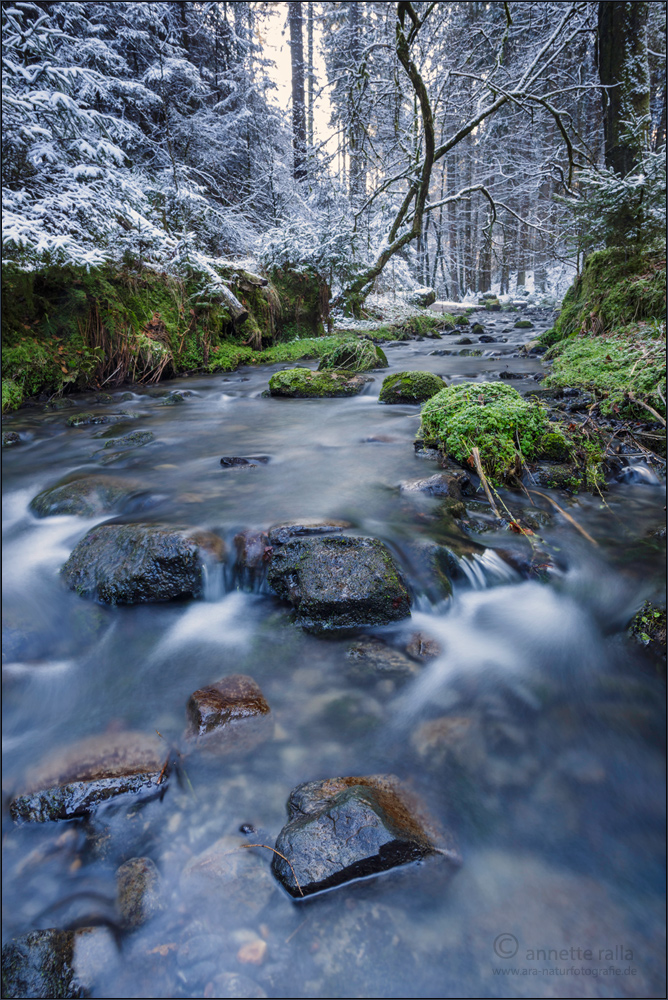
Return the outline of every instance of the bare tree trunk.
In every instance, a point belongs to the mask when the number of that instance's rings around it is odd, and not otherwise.
[[[302,3],[298,0],[291,0],[288,5],[288,19],[290,34],[292,81],[292,122],[294,159],[293,164],[293,175],[295,180],[301,181],[307,177],[306,164],[306,131],[303,42],[302,31],[303,22],[302,13]]]
[[[314,26],[313,21],[314,15],[312,2],[307,2],[307,78],[306,82],[307,90],[307,143],[309,148],[312,148],[314,144]]]

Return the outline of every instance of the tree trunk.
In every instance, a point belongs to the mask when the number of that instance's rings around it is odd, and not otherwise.
[[[307,133],[307,143],[309,148],[312,148],[314,144],[314,21],[313,2],[307,2],[307,77],[306,81],[307,93],[307,121],[306,125]]]
[[[302,33],[303,22],[302,11],[302,3],[298,0],[288,3],[288,19],[290,35],[292,82],[292,123],[294,156],[293,167],[293,175],[295,180],[302,181],[306,178],[306,129],[303,40]]]
[[[615,0],[607,0],[598,4],[598,45],[600,82],[606,89],[602,90],[603,99],[605,142],[605,165],[624,177],[637,166],[647,145],[650,107],[650,87],[647,42],[647,29],[649,6],[648,2],[619,2]],[[646,117],[646,128],[635,129],[632,135],[626,122]]]

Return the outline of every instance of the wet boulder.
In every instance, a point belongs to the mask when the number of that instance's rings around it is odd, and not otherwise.
[[[46,929],[27,933],[7,943],[2,950],[2,998],[65,998],[82,997],[86,995],[82,986],[76,979],[73,966],[74,936],[72,932],[53,929]]]
[[[341,370],[351,374],[369,371],[375,369],[388,367],[388,362],[384,350],[367,338],[350,338],[337,345],[330,351],[323,356],[319,364],[318,371]]]
[[[188,721],[186,740],[190,747],[217,753],[247,752],[254,749],[271,735],[271,726],[269,722],[270,707],[266,701],[259,686],[251,677],[244,675],[230,675],[212,684],[197,690],[190,696],[186,710]]]
[[[408,371],[391,375],[385,378],[379,395],[379,402],[388,404],[397,403],[421,403],[430,398],[444,387],[444,381],[440,376],[424,371]]]
[[[41,822],[74,818],[88,815],[107,800],[121,796],[140,798],[158,795],[166,787],[168,776],[168,750],[165,742],[157,737],[134,732],[87,738],[53,755],[26,775],[26,791],[11,801],[10,812],[15,821]]]
[[[344,777],[311,782],[297,786],[291,793],[287,804],[288,821],[279,834],[272,862],[274,875],[294,898],[301,898],[364,877],[377,874],[422,858],[437,851],[433,832],[426,827],[416,805],[394,776],[375,775],[363,777]]]
[[[266,532],[247,529],[234,536],[234,544],[236,552],[235,566],[241,571],[245,570],[253,573],[264,568],[270,555],[268,534]]]
[[[454,342],[458,345],[470,345],[474,343],[469,337],[462,337],[456,341]]]
[[[179,598],[201,596],[204,580],[204,568],[207,561],[221,561],[224,555],[224,542],[213,533],[183,530],[154,524],[102,524],[90,530],[75,548],[61,571],[67,586],[81,595],[94,598],[103,603],[126,604],[163,601]]]
[[[118,908],[123,924],[127,927],[138,927],[145,923],[162,910],[163,906],[161,898],[162,880],[159,872],[153,861],[146,857],[129,858],[116,871],[117,898]]]
[[[444,474],[436,474],[428,478],[406,481],[401,484],[400,488],[402,492],[411,493],[423,493],[434,496],[446,496],[450,495],[450,477]]]
[[[74,515],[84,517],[92,517],[107,513],[113,510],[142,509],[151,503],[150,495],[136,482],[113,476],[94,475],[58,483],[45,489],[35,496],[30,504],[31,511],[39,518],[61,515]]]
[[[59,1000],[91,996],[96,980],[117,961],[117,949],[110,931],[102,927],[88,927],[77,930],[42,929],[23,934],[4,945],[2,951],[2,998],[52,998]]]
[[[21,437],[17,432],[11,431],[6,432],[2,432],[2,448],[12,447],[21,443]]]
[[[531,320],[525,319],[517,319],[513,325],[517,329],[533,329],[533,324]]]
[[[277,595],[293,604],[296,610],[295,622],[310,631],[322,632],[386,624],[410,616],[410,596],[387,547],[377,539],[340,537],[292,540],[274,552],[268,571],[268,583]]]
[[[327,398],[352,396],[361,393],[369,379],[363,375],[354,375],[339,371],[325,371],[313,372],[308,369],[296,368],[278,372],[269,379],[269,394],[274,397],[299,398]]]

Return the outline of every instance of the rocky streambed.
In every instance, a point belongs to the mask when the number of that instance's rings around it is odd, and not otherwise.
[[[639,455],[618,455],[615,478],[598,494],[539,471],[527,491],[500,490],[501,511],[493,511],[474,469],[440,465],[434,452],[413,448],[421,410],[410,394],[438,391],[423,378],[415,389],[404,373],[424,370],[452,384],[501,381],[528,396],[544,377],[540,356],[524,348],[550,321],[537,312],[480,314],[466,327],[386,347],[388,370],[367,372],[354,393],[311,399],[268,395],[269,380],[286,365],[253,369],[24,408],[2,423],[4,476],[3,829],[4,859],[3,996],[198,997],[251,996],[663,996],[661,865],[663,858],[664,667],[648,632],[663,592],[665,490],[660,474]],[[386,406],[377,399],[387,375],[396,377]],[[578,414],[580,396],[551,404]],[[627,631],[640,608],[649,621]]]

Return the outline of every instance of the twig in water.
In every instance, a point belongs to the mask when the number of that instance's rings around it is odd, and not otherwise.
[[[477,471],[482,483],[489,502],[496,516],[500,520],[502,520],[492,494],[487,480],[483,471],[478,447],[473,447],[472,453],[476,468]]]
[[[310,913],[287,938],[284,943],[287,945],[301,929],[308,921],[310,918]]]
[[[292,865],[288,858],[269,845],[261,844],[244,844],[240,847],[247,848],[255,848],[259,847],[267,849],[278,855],[280,857],[288,864],[291,870],[297,886],[302,897],[304,896],[304,894]]]
[[[598,547],[598,543],[585,529],[581,527],[573,517],[567,512],[552,498],[548,495],[536,490],[531,490],[530,492],[540,496],[547,500],[592,544]]]

